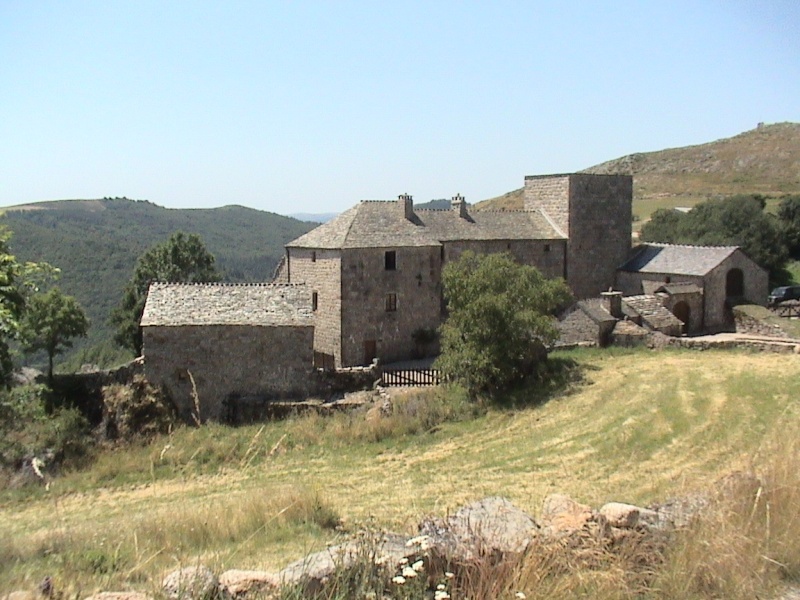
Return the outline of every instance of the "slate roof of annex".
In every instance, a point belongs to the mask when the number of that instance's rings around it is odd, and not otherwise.
[[[655,329],[660,329],[673,326],[682,326],[682,322],[669,311],[662,303],[658,297],[653,295],[636,295],[634,296],[628,296],[623,298],[623,303],[626,304],[640,315],[644,321],[651,325]]]
[[[632,258],[627,261],[620,269],[621,271],[645,273],[666,273],[684,275],[702,276],[708,273],[740,248],[736,246],[703,246],[652,244],[643,244]]]
[[[657,292],[664,292],[671,295],[688,294],[694,294],[703,293],[703,288],[692,282],[674,282],[667,284],[660,284],[656,291]]]
[[[591,298],[589,299],[581,300],[577,302],[577,306],[581,310],[594,321],[599,324],[605,322],[616,321],[617,319],[610,314],[605,308],[601,298]]]
[[[528,239],[554,240],[564,238],[540,211],[475,211],[466,217],[460,217],[456,210],[416,210],[412,219],[406,219],[397,201],[363,201],[335,218],[287,244],[287,247],[316,248],[324,249],[437,246],[446,241],[477,240],[505,240]]]
[[[312,326],[311,294],[306,286],[293,284],[217,284],[154,283],[150,286],[140,326],[238,325],[261,326]]]

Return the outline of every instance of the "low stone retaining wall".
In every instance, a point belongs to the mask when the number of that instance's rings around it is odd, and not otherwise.
[[[98,425],[103,419],[103,401],[102,390],[104,386],[115,384],[131,384],[135,376],[144,374],[144,361],[140,358],[114,369],[83,372],[62,375],[56,374],[53,380],[53,390],[57,396],[62,398],[66,405],[77,408],[89,421],[94,426]]]

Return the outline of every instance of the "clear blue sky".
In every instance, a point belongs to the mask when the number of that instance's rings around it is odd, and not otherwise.
[[[177,208],[202,208],[238,204],[280,213],[341,211],[362,199],[390,199],[408,191],[419,202],[463,193],[471,203],[521,187],[524,175],[574,171],[630,153],[707,142],[754,128],[758,122],[800,121],[800,1],[723,0],[599,2],[471,1],[316,2],[60,1],[0,0],[0,202],[2,206],[56,199],[125,196]]]

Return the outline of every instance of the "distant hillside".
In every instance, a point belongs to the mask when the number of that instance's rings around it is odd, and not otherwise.
[[[309,222],[317,224],[327,222],[333,219],[339,213],[293,213],[286,216],[304,222]]]
[[[669,206],[691,206],[709,197],[745,193],[761,193],[769,195],[800,193],[800,123],[778,123],[759,127],[732,137],[704,144],[629,155],[588,168],[584,172],[601,174],[616,173],[631,174],[634,178],[634,213],[646,218],[654,209]],[[522,189],[476,204],[480,209],[522,209]]]
[[[91,320],[90,337],[84,345],[94,345],[110,340],[112,333],[106,322],[110,313],[119,301],[125,284],[132,274],[138,256],[153,245],[164,241],[175,231],[199,234],[214,257],[227,282],[268,281],[284,253],[283,244],[310,230],[315,225],[275,214],[237,206],[229,206],[213,209],[167,209],[149,202],[124,199],[62,200],[4,208],[2,222],[12,231],[11,250],[22,261],[44,261],[60,268],[62,272],[59,284],[64,292],[77,298],[85,308]]]

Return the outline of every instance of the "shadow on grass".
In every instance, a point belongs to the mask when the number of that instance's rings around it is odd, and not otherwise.
[[[535,372],[528,376],[513,388],[500,393],[491,399],[492,403],[501,408],[515,408],[540,406],[555,398],[562,397],[575,392],[579,388],[592,383],[586,376],[587,372],[601,370],[598,366],[579,361],[572,357],[566,356],[551,357],[537,365]]]

